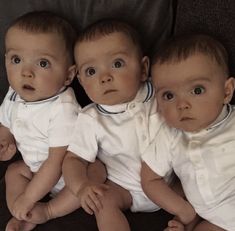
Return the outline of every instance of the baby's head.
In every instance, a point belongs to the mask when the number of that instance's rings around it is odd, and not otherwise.
[[[50,12],[40,11],[27,13],[18,18],[11,24],[6,33],[5,40],[5,47],[6,51],[5,58],[6,69],[9,83],[14,90],[26,101],[36,101],[45,99],[53,96],[59,92],[63,87],[69,85],[75,76],[75,72],[73,54],[73,50],[76,39],[76,32],[70,24],[64,19]]]
[[[81,84],[92,101],[99,104],[112,105],[124,103],[128,102],[134,99],[140,87],[142,82],[146,80],[148,76],[149,61],[147,57],[143,55],[140,39],[139,35],[135,29],[125,22],[112,19],[104,19],[93,24],[86,28],[79,37],[75,46],[75,60],[78,73],[78,77]]]
[[[228,55],[223,45],[211,37],[206,35],[190,35],[178,37],[172,40],[160,49],[153,59],[151,73],[156,91],[159,112],[170,126],[190,132],[198,131],[207,127],[214,122],[221,112],[224,104],[228,104],[232,97],[234,89],[234,78],[229,77],[228,62]]]

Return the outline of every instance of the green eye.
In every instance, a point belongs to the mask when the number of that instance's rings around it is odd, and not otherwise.
[[[195,87],[192,92],[192,94],[199,95],[204,93],[205,92],[205,88],[201,86],[197,86],[199,87]]]
[[[120,59],[119,59],[115,61],[112,66],[114,68],[122,68],[120,67],[124,66],[124,61]]]

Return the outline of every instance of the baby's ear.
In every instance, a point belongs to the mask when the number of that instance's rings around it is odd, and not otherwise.
[[[77,69],[76,70],[76,65],[73,65],[69,67],[67,77],[65,81],[65,86],[66,86],[70,85],[76,75]]]
[[[146,56],[144,56],[141,61],[141,69],[142,73],[141,74],[142,76],[141,80],[143,81],[147,80],[149,73],[149,58]]]
[[[235,85],[235,81],[234,77],[230,77],[226,80],[225,85],[225,91],[224,104],[228,104],[231,100],[233,96]]]

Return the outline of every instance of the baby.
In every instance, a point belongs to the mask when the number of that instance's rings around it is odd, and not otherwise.
[[[234,153],[235,147],[235,108],[229,104],[234,92],[234,78],[229,77],[227,51],[217,40],[205,35],[192,35],[178,38],[172,41],[160,50],[153,60],[152,73],[153,82],[155,87],[159,112],[165,120],[155,139],[145,152],[143,156],[142,177],[142,184],[145,192],[154,202],[171,213],[177,216],[178,221],[171,221],[167,230],[182,230],[182,224],[187,225],[195,219],[196,212],[202,219],[194,229],[196,231],[214,230],[219,231],[224,230],[235,231],[235,157]],[[184,192],[188,201],[185,200],[170,189],[163,179],[173,169],[181,181]]]

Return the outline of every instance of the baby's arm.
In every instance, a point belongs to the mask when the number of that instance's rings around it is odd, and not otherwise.
[[[48,158],[41,166],[37,173],[33,177],[31,181],[28,184],[25,190],[16,200],[14,204],[14,215],[19,219],[27,219],[29,211],[33,208],[34,204],[42,198],[49,192],[50,192],[53,187],[58,181],[61,175],[62,170],[61,166],[65,155],[67,147],[54,147],[49,149],[49,154]]]
[[[187,224],[191,222],[195,217],[196,215],[195,211],[191,205],[180,196],[171,189],[164,180],[164,179],[151,170],[148,165],[144,162],[142,162],[141,177],[141,181],[143,189],[147,196],[155,203],[170,213],[176,215],[183,224]]]
[[[6,161],[10,159],[15,155],[16,151],[16,146],[14,137],[8,128],[4,126],[0,123],[0,161]]]
[[[102,165],[100,171],[96,168],[97,174],[100,174],[100,177],[94,176],[88,173],[88,162],[84,160],[72,153],[72,152],[68,151],[63,163],[63,174],[66,185],[71,192],[76,196],[80,198],[81,205],[86,212],[93,215],[93,212],[98,211],[102,206],[100,201],[97,195],[102,196],[104,191],[107,187],[103,182],[98,182],[103,179],[104,179],[103,174],[103,167]],[[100,162],[96,167],[99,167]]]

